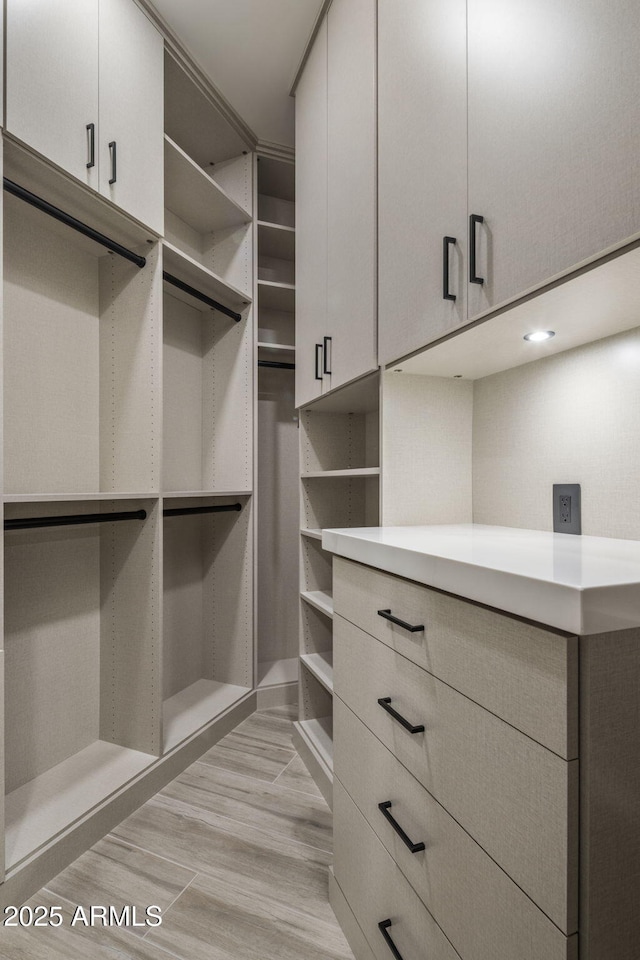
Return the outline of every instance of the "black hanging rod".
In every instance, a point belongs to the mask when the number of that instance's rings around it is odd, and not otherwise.
[[[239,511],[243,508],[239,502],[232,504],[199,506],[193,507],[167,508],[163,510],[163,516],[174,516],[191,515],[235,511]]]
[[[5,177],[3,181],[4,190],[28,203],[57,220],[61,222],[141,268],[146,265],[146,258],[137,254],[101,233],[18,184]]]
[[[124,521],[131,520],[146,520],[147,514],[145,510],[120,512],[72,515],[9,519],[5,519],[4,526],[5,531],[48,527]],[[104,499],[109,499],[107,494]]]
[[[295,369],[295,364],[290,362],[276,361],[259,360],[257,365],[263,367],[285,369]]]
[[[209,297],[198,290],[165,271],[163,274],[163,279],[170,284],[185,292],[211,307],[221,312],[232,319],[236,322],[242,321],[242,315],[234,311],[228,307]]]

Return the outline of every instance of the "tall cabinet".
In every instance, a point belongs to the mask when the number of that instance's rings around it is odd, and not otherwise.
[[[640,195],[637,173],[640,80],[634,58],[634,40],[640,29],[640,12],[633,0],[621,0],[612,7],[603,0],[558,5],[530,0],[514,5],[498,0],[456,0],[452,3],[380,0],[378,25],[379,109],[378,113],[379,293],[379,361],[387,365],[501,306],[514,301],[639,236]]]
[[[374,0],[334,0],[321,24],[296,90],[296,172],[300,214],[297,235],[297,307],[298,350],[296,382],[296,404],[302,405],[377,368],[376,223],[376,5]]]

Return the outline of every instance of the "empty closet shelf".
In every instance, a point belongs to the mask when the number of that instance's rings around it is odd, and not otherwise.
[[[301,654],[300,659],[305,666],[330,693],[333,693],[333,655],[331,651],[311,654]]]
[[[164,139],[165,173],[165,204],[167,208],[195,231],[204,234],[252,222],[251,215],[232,199],[213,177],[209,176],[187,153],[170,138],[166,134]]]
[[[380,467],[369,467],[365,468],[353,468],[337,470],[313,471],[302,473],[300,478],[305,479],[329,477],[340,478],[340,477],[349,478],[367,477],[374,476],[379,476],[380,472]]]
[[[9,793],[5,802],[6,838],[6,861],[8,869],[16,865],[113,794],[155,762],[156,757],[99,740]]]
[[[322,533],[321,529],[311,528],[302,528],[300,531],[301,535],[307,538],[314,539],[321,541],[322,539]]]
[[[333,769],[333,724],[331,716],[322,718],[305,720],[295,722],[294,727],[315,756],[319,759],[331,778]]]
[[[328,617],[333,619],[333,599],[331,593],[327,591],[305,591],[300,594],[303,600],[320,611]]]
[[[163,272],[179,282],[182,286],[178,286],[171,282],[167,292],[200,310],[204,309],[202,296],[221,304],[234,313],[238,313],[252,301],[250,296],[225,280],[190,256],[165,240],[162,245],[163,253]],[[189,293],[184,287],[194,289],[199,296]]]
[[[210,723],[239,701],[250,694],[252,688],[243,686],[221,683],[212,680],[200,679],[166,700],[163,705],[164,751],[169,751]]]
[[[295,228],[289,226],[258,220],[258,245],[261,254],[273,258],[284,260],[293,261],[295,257]]]
[[[264,280],[258,280],[258,288],[259,304],[262,309],[285,312],[293,312],[295,308],[295,286],[290,284]]]
[[[272,342],[258,341],[257,345],[259,350],[263,350],[287,352],[295,352],[295,345],[291,344],[284,344]]]

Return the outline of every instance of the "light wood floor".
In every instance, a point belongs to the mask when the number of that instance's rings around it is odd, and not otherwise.
[[[331,859],[331,813],[291,744],[292,708],[280,707],[254,714],[32,898],[29,905],[61,906],[65,923],[57,928],[0,928],[0,957],[10,960],[196,960],[354,960],[327,901],[327,867]],[[146,906],[162,907],[162,926],[130,928],[70,926],[76,905],[137,906],[138,922],[144,922]]]

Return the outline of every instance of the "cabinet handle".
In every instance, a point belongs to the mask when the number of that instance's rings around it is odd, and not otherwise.
[[[317,343],[315,346],[315,380],[322,380],[323,376],[321,371],[322,369],[322,361],[323,345]]]
[[[391,701],[390,697],[378,698],[378,704],[410,733],[413,734],[424,732],[425,728],[423,724],[413,725],[390,706]]]
[[[425,628],[423,624],[415,625],[410,624],[392,615],[390,609],[377,610],[379,616],[401,627],[410,632],[423,632]]]
[[[324,338],[323,354],[324,354],[323,370],[324,374],[331,375],[332,372],[330,368],[331,359],[331,355],[330,351],[331,349],[329,345],[332,344],[332,337],[326,335]]]
[[[402,956],[398,950],[387,929],[393,925],[391,919],[387,919],[378,923],[378,927],[388,946],[391,953],[396,960],[403,960]]]
[[[392,801],[387,801],[378,804],[378,808],[411,852],[416,853],[425,850],[425,846],[424,842],[413,843],[411,840],[389,811],[392,805]]]
[[[111,168],[111,177],[108,181],[110,185],[115,183],[117,179],[117,150],[116,141],[110,141],[108,147],[109,145]]]
[[[469,279],[471,283],[480,284],[484,284],[484,278],[476,276],[476,225],[484,223],[484,217],[479,215],[471,214],[469,219],[470,241],[470,274]]]
[[[456,301],[456,295],[449,292],[449,247],[456,244],[456,238],[448,236],[443,237],[443,299],[452,301]]]
[[[87,169],[91,168],[95,166],[95,123],[90,123],[86,125],[86,130],[88,134],[88,154],[89,158],[86,164]]]

